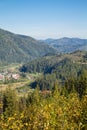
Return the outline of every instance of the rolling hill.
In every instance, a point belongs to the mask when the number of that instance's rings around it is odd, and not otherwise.
[[[60,79],[65,79],[66,77],[73,76],[77,76],[77,74],[79,74],[82,69],[87,69],[87,52],[83,51],[85,52],[79,51],[75,51],[75,52],[68,54],[54,55],[56,56],[52,55],[54,56],[46,56],[42,58],[35,60],[29,63],[23,65],[20,69],[21,73],[22,72],[37,73],[36,72],[47,74],[52,74],[52,73],[56,74],[57,78]]]
[[[0,29],[0,62],[5,62],[10,63],[17,62],[21,63],[19,62],[29,62],[29,61],[39,57],[41,57],[45,55],[49,54],[53,53],[52,54],[56,53],[55,49],[48,45],[44,44],[41,42],[31,37],[22,35],[18,35],[4,30]]]

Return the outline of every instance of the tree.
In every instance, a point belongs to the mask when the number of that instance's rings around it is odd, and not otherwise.
[[[87,71],[86,70],[82,70],[81,74],[78,79],[76,85],[76,89],[79,94],[80,98],[85,94],[87,87]]]
[[[3,95],[3,111],[5,116],[9,116],[12,115],[17,108],[17,104],[15,103],[17,103],[17,99],[15,91],[10,89],[11,88],[7,88]]]

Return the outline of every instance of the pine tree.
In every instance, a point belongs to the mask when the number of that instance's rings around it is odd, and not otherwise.
[[[9,116],[12,115],[17,108],[17,104],[15,103],[17,103],[17,99],[15,91],[10,89],[11,88],[7,88],[3,95],[3,111],[5,116]]]

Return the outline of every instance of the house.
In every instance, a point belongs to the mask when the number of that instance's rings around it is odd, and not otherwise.
[[[4,75],[2,74],[0,74],[0,80],[4,80]]]
[[[20,74],[12,74],[12,78],[16,80],[18,80],[20,76],[18,75]]]
[[[51,91],[49,90],[44,90],[40,92],[41,94],[47,96],[45,95],[50,95],[51,93]]]

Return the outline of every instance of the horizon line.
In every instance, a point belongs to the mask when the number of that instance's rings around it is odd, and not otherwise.
[[[72,38],[81,39],[87,39],[86,37],[74,36],[58,36],[60,37],[56,36],[38,36],[40,35],[37,36],[33,35],[29,34],[31,35],[24,33],[20,33],[14,32],[10,30],[4,29],[0,27],[0,30],[6,31],[7,32],[12,33],[16,35],[20,35],[27,36],[33,38],[37,40],[43,40],[52,39],[54,40],[66,38],[74,39]]]

